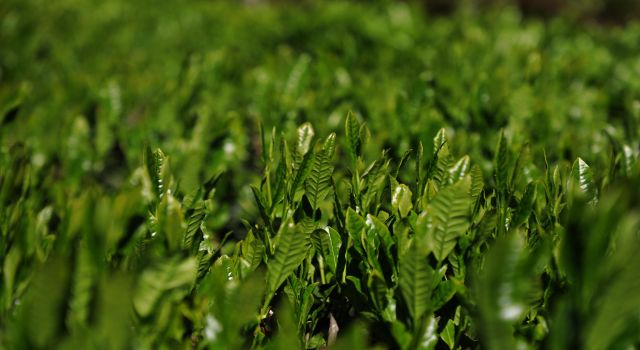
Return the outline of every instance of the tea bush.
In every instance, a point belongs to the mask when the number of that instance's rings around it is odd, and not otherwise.
[[[306,348],[359,349],[376,347],[393,349],[634,348],[640,346],[639,224],[640,154],[640,26],[632,22],[619,27],[605,27],[563,18],[534,19],[509,8],[478,11],[466,6],[451,16],[433,16],[408,3],[307,2],[291,5],[256,2],[62,0],[55,2],[7,0],[0,4],[0,275],[0,345],[9,349]]]

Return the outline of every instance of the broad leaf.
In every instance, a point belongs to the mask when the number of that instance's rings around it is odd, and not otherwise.
[[[246,236],[242,243],[242,255],[245,260],[249,263],[249,268],[252,270],[256,269],[261,262],[265,251],[265,247],[263,242],[255,237],[253,231],[249,231]]]
[[[352,209],[348,207],[346,218],[346,227],[350,237],[353,240],[354,246],[358,252],[364,256],[365,254],[363,243],[366,224],[364,219]]]
[[[446,343],[449,348],[450,349],[454,349],[455,343],[455,326],[452,320],[450,319],[447,323],[444,329],[440,335],[441,339]]]
[[[441,148],[444,147],[447,142],[446,130],[444,128],[440,128],[433,140],[433,145],[434,155],[438,153]]]
[[[413,242],[407,252],[399,257],[399,284],[401,293],[404,299],[415,326],[424,314],[430,307],[430,302],[432,291],[433,276],[434,272],[428,262],[427,254],[419,249],[418,245]]]
[[[431,250],[438,261],[443,261],[453,249],[459,236],[463,235],[466,231],[470,223],[469,220],[471,198],[469,194],[470,188],[470,178],[467,177],[457,183],[440,191],[429,205],[428,209],[429,215],[433,217],[433,233],[428,236],[428,242]]]
[[[536,189],[536,185],[533,183],[529,183],[526,188],[524,193],[519,203],[516,211],[510,222],[510,228],[515,229],[527,221],[533,209],[535,199]]]
[[[267,265],[268,271],[267,277],[268,289],[270,293],[274,293],[289,276],[302,262],[306,256],[310,244],[309,237],[301,232],[294,224],[285,224],[279,237],[275,253],[272,259],[268,261]]]
[[[333,133],[328,136],[323,145],[321,150],[316,154],[316,158],[310,173],[305,183],[305,191],[313,209],[317,209],[320,203],[324,199],[331,189],[331,178],[333,171],[332,159],[335,149],[335,139],[336,135]]]
[[[450,183],[454,183],[463,178],[470,170],[470,157],[465,155],[449,169],[449,179]]]
[[[162,263],[149,270],[144,271],[133,299],[135,309],[139,315],[145,317],[151,314],[155,305],[163,294],[167,291],[178,288],[188,286],[195,282],[197,274],[197,263],[195,259],[191,257],[181,261],[173,260]]]
[[[184,238],[183,247],[188,250],[193,250],[199,243],[202,238],[201,226],[206,215],[204,204],[202,204],[197,207],[188,210],[185,216],[187,217],[187,226]]]
[[[312,168],[315,168],[314,153],[310,152],[305,154],[301,161],[296,170],[296,174],[292,183],[291,184],[290,198],[294,198],[297,191],[308,177],[312,170]],[[277,175],[281,176],[284,174],[279,174]]]
[[[392,190],[391,203],[394,209],[399,215],[402,218],[406,217],[413,208],[412,199],[412,193],[408,186],[401,184],[397,184]]]
[[[325,229],[320,229],[313,231],[311,238],[313,242],[315,249],[318,250],[318,254],[321,254],[324,260],[331,271],[335,274],[336,270],[341,242],[338,232],[331,228]]]

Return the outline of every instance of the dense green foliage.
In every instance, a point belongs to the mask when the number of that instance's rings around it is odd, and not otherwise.
[[[640,107],[640,26],[604,27],[580,24],[567,19],[527,20],[511,9],[481,13],[468,8],[448,17],[434,17],[401,2],[367,6],[340,2],[283,6],[197,1],[173,1],[8,0],[0,3],[0,349],[308,348],[357,349],[376,347],[399,349],[640,348]]]

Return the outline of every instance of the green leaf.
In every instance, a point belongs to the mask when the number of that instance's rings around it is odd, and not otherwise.
[[[194,257],[190,257],[181,261],[173,260],[162,263],[149,270],[143,272],[137,289],[133,299],[135,309],[140,316],[145,317],[151,314],[157,302],[164,293],[170,290],[188,286],[194,283],[197,275],[197,263]]]
[[[624,145],[622,153],[620,154],[622,158],[622,162],[624,173],[628,176],[634,176],[634,169],[636,169],[638,164],[637,157],[633,149],[628,145]]]
[[[92,290],[95,286],[96,272],[90,256],[90,250],[80,245],[77,257],[73,279],[72,299],[69,306],[70,310],[67,321],[74,330],[78,331],[84,329],[88,320],[91,305],[90,304],[92,297]]]
[[[470,190],[470,177],[465,177],[464,179],[455,184],[440,191],[429,205],[428,209],[429,215],[433,217],[433,233],[428,236],[428,242],[431,250],[438,261],[443,261],[453,249],[459,236],[463,235],[466,231],[470,223],[469,220],[471,198],[469,194]]]
[[[267,265],[268,271],[267,277],[268,289],[273,294],[289,276],[303,261],[307,254],[310,243],[309,237],[301,232],[296,226],[291,223],[284,223],[282,232],[280,233],[275,253],[272,259],[268,261]]]
[[[424,148],[421,140],[418,144],[415,159],[415,166],[416,178],[415,182],[417,194],[422,192],[422,187],[424,184],[425,179],[423,179],[422,170],[423,164],[422,164],[424,152]]]
[[[269,350],[292,349],[301,349],[300,339],[297,336],[297,328],[294,315],[294,309],[290,302],[285,298],[276,311],[278,316],[278,321],[280,330],[267,345],[265,349]]]
[[[438,342],[438,336],[437,332],[438,324],[438,319],[432,315],[428,319],[426,323],[427,326],[425,331],[420,342],[419,347],[420,350],[430,350],[435,349]]]
[[[512,191],[515,185],[518,178],[521,178],[521,171],[523,167],[524,163],[529,161],[529,148],[528,144],[524,144],[521,148],[515,161],[510,179],[509,181],[510,191]]]
[[[368,334],[366,325],[356,322],[355,324],[350,326],[345,332],[341,330],[337,338],[336,344],[330,348],[333,350],[346,350],[365,349],[370,347],[367,343]]]
[[[454,349],[455,345],[455,325],[451,319],[449,319],[444,329],[440,335],[441,339],[446,343],[449,348],[450,349]]]
[[[391,323],[391,333],[393,336],[400,349],[404,350],[409,349],[411,345],[412,337],[411,333],[407,330],[404,324],[396,320]],[[437,337],[436,340],[437,342]]]
[[[260,145],[262,156],[263,165],[265,166],[269,163],[270,159],[270,156],[268,148],[269,148],[266,142],[266,138],[265,134],[264,125],[262,121],[260,121],[258,125],[259,132],[260,136]]]
[[[526,314],[525,301],[532,291],[531,284],[536,278],[532,270],[535,266],[535,254],[528,250],[522,237],[515,232],[510,232],[498,239],[486,254],[483,269],[475,272],[473,290],[478,307],[478,320],[477,324],[481,333],[481,339],[488,349],[509,349],[516,348],[517,340],[513,332],[513,326]]]
[[[325,229],[318,229],[313,232],[311,238],[315,248],[319,251],[330,270],[334,273],[336,272],[337,264],[341,242],[338,232],[331,228]]]
[[[262,219],[271,232],[272,229],[271,224],[271,220],[269,214],[266,209],[260,190],[254,186],[251,186],[252,194],[253,192],[255,202],[258,207],[258,210]]]
[[[313,152],[308,152],[310,153],[305,154],[300,163],[297,170],[293,181],[291,185],[290,197],[293,199],[296,193],[312,171],[312,168],[315,168],[314,163],[314,156],[315,156]],[[279,176],[283,176],[280,173]]]
[[[391,248],[395,243],[393,238],[387,226],[375,216],[367,213],[366,220],[366,224],[368,229],[367,233],[367,237],[375,236],[377,240],[381,242],[385,252],[389,261],[393,261],[393,254]]]
[[[250,230],[245,238],[242,242],[242,256],[249,264],[250,271],[256,269],[262,261],[265,251],[265,246],[263,242],[255,237],[252,230]]]
[[[593,179],[593,174],[591,169],[588,164],[578,157],[573,164],[571,171],[571,179],[578,185],[582,192],[586,194],[590,202],[595,204],[597,201],[598,191]]]
[[[471,169],[470,174],[471,180],[470,193],[472,197],[475,201],[482,191],[484,187],[484,181],[482,171],[478,165],[474,165]]]
[[[167,158],[160,148],[153,151],[147,145],[145,152],[145,158],[144,162],[152,185],[152,189],[156,196],[156,198],[161,198],[169,185],[167,182]]]
[[[310,173],[305,183],[305,191],[308,198],[313,209],[317,209],[321,201],[324,200],[331,189],[331,178],[333,171],[332,159],[335,151],[335,141],[336,135],[333,133],[328,136],[323,145],[321,150],[316,154],[316,158]]]
[[[536,187],[535,183],[529,183],[526,188],[524,193],[518,205],[518,207],[509,224],[510,228],[515,229],[517,228],[528,220],[530,216],[533,209],[535,198],[536,191]]]
[[[9,250],[5,256],[4,254],[4,259],[2,273],[3,288],[4,306],[5,309],[9,309],[13,300],[13,289],[15,281],[15,277],[19,267],[20,262],[22,258],[22,252],[16,245],[14,248]]]
[[[284,198],[285,193],[287,186],[289,182],[289,177],[287,173],[287,167],[284,161],[280,161],[276,169],[275,177],[275,186],[272,192],[270,212],[273,212],[274,207]],[[301,174],[300,179],[303,180],[308,175],[308,171],[305,175],[305,171],[301,171],[299,168],[296,174],[296,178]],[[299,187],[299,184],[292,185],[290,186],[296,190],[289,192],[290,197],[294,196]]]
[[[450,183],[454,183],[464,177],[469,172],[470,168],[470,160],[469,156],[465,155],[449,169],[449,179]]]
[[[433,309],[437,310],[444,306],[448,302],[452,299],[459,290],[463,289],[453,278],[448,280],[440,281],[437,286],[433,294],[432,301]]]
[[[361,126],[356,117],[350,110],[346,117],[345,123],[345,127],[347,139],[349,144],[349,149],[352,160],[355,164],[356,159],[360,156],[361,149],[361,145],[360,130]]]
[[[415,326],[416,326],[423,315],[429,310],[432,291],[432,287],[434,271],[429,264],[426,252],[420,250],[418,246],[414,241],[407,252],[399,256],[399,284],[401,293],[404,299]]]
[[[64,331],[64,320],[66,311],[69,307],[67,298],[70,284],[72,279],[69,259],[65,257],[54,256],[49,258],[46,264],[39,265],[32,273],[32,278],[30,287],[22,298],[20,308],[16,308],[18,325],[24,329],[21,335],[28,338],[30,345],[23,348],[46,348],[59,337],[59,333]],[[3,326],[3,342],[5,341],[4,334],[5,326],[13,326],[12,323]]]
[[[307,122],[298,127],[297,132],[298,135],[296,149],[298,155],[301,156],[306,155],[309,150],[311,144],[314,137],[314,132],[313,128],[311,124]]]
[[[402,156],[398,162],[398,164],[393,176],[396,178],[399,176],[400,171],[406,163],[411,155],[413,151],[412,149],[408,149]],[[420,168],[419,166],[418,169]]]
[[[158,206],[156,212],[157,226],[156,224],[157,233],[159,236],[164,238],[170,251],[176,251],[182,247],[185,240],[184,235],[187,227],[186,227],[180,203],[169,191],[163,197]]]
[[[206,348],[214,348],[237,349],[246,347],[245,343],[247,339],[237,335],[256,319],[256,311],[259,307],[265,291],[264,275],[258,273],[254,273],[241,280],[229,278],[228,264],[232,258],[223,255],[214,265],[210,271],[199,285],[197,290],[200,295],[206,295],[206,299],[197,298],[194,300],[208,300],[207,307],[197,313],[205,319],[195,319],[204,329],[198,333],[202,336],[199,340],[199,345],[206,345]]]
[[[408,186],[401,184],[397,184],[392,190],[391,203],[396,213],[402,218],[406,217],[413,208],[412,199],[412,193]]]
[[[440,129],[439,133],[434,138],[434,152],[435,168],[433,171],[433,179],[439,188],[448,185],[448,178],[450,175],[449,171],[453,164],[453,159],[449,151],[446,134],[444,129]]]
[[[363,245],[364,233],[366,226],[365,220],[351,208],[348,208],[346,218],[346,227],[349,234],[352,240],[357,251],[364,256],[365,254]]]
[[[187,226],[184,238],[183,247],[188,250],[192,250],[197,247],[202,238],[201,226],[205,218],[206,214],[204,204],[202,204],[197,207],[187,210],[186,216],[188,217],[187,222]]]
[[[365,171],[362,175],[365,186],[360,191],[362,211],[365,212],[377,212],[377,210],[381,204],[381,197],[383,196],[385,187],[387,184],[389,161],[383,152],[382,158],[373,162]]]
[[[367,272],[367,288],[369,292],[370,300],[372,302],[372,306],[378,313],[383,313],[387,301],[387,297],[388,291],[386,283],[380,271],[376,269],[369,269]]]
[[[508,182],[510,177],[509,170],[510,156],[506,138],[503,131],[499,138],[498,147],[495,158],[494,163],[494,170],[496,185],[497,189],[501,191],[504,190],[506,191],[508,187]]]
[[[434,151],[434,155],[438,154],[439,150],[443,147],[444,147],[447,142],[446,131],[444,128],[440,128],[433,140]]]

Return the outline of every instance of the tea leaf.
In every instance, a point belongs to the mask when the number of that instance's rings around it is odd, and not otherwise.
[[[296,226],[290,223],[285,226],[279,237],[274,256],[267,264],[268,272],[267,277],[268,289],[270,293],[274,293],[296,268],[298,268],[307,254],[307,250],[310,244],[309,237],[298,230]]]
[[[321,201],[325,199],[331,188],[331,178],[333,171],[332,159],[335,148],[335,139],[336,135],[333,133],[328,136],[323,145],[321,150],[317,153],[315,162],[312,168],[309,176],[305,184],[305,191],[313,209],[317,209]]]
[[[594,182],[593,175],[590,167],[579,157],[573,164],[571,171],[571,177],[579,187],[588,197],[591,202],[595,203],[597,200],[597,188]]]
[[[428,242],[431,250],[438,261],[443,261],[455,247],[457,238],[465,233],[470,224],[469,220],[470,206],[471,203],[469,194],[470,188],[470,178],[466,177],[454,185],[450,186],[439,192],[431,202],[427,210],[433,218],[433,234],[428,236]]]
[[[346,117],[345,124],[346,136],[348,141],[351,158],[354,163],[359,156],[361,151],[361,145],[360,130],[361,126],[354,114],[351,112],[349,112]]]
[[[414,324],[419,323],[420,318],[429,310],[432,291],[432,280],[434,272],[427,260],[427,252],[421,251],[414,241],[407,252],[399,257],[399,282],[400,290],[413,320]]]

